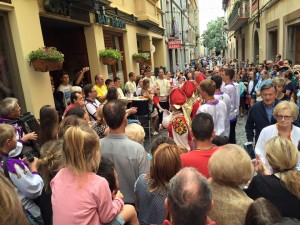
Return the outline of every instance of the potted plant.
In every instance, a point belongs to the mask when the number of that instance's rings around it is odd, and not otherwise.
[[[30,52],[29,54],[29,58],[30,62],[35,70],[36,71],[44,72],[58,70],[62,69],[62,65],[64,60],[64,55],[60,52],[54,47],[42,47],[34,51]]]
[[[134,62],[140,63],[144,63],[145,60],[146,62],[149,58],[149,53],[136,53],[132,55],[132,58],[136,61]]]
[[[108,48],[110,49],[101,50],[99,53],[99,55],[103,64],[106,65],[112,65],[116,64],[117,60],[122,60],[123,58],[122,54],[118,51],[119,50]]]

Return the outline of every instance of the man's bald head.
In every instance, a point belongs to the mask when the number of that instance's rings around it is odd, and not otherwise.
[[[200,225],[205,224],[208,212],[210,210],[212,203],[212,197],[211,190],[206,178],[202,175],[194,168],[182,168],[170,181],[169,190],[166,203],[172,218],[173,225],[179,225],[196,224]]]

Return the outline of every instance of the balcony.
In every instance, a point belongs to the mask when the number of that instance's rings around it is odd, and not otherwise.
[[[160,21],[160,10],[158,7],[158,3],[157,5],[158,0],[135,0],[135,14],[137,18],[137,23],[145,27],[150,28],[154,26],[157,27],[159,27],[161,22]]]
[[[240,0],[235,3],[231,12],[228,18],[228,26],[230,31],[235,31],[239,29],[242,25],[248,21],[249,17],[249,1],[245,0]]]

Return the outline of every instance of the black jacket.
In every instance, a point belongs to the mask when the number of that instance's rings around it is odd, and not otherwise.
[[[245,127],[247,139],[249,142],[253,142],[254,134],[254,129],[255,131],[255,142],[257,141],[260,133],[262,129],[270,125],[276,124],[276,120],[272,115],[271,122],[272,123],[269,122],[263,101],[254,104],[249,113]],[[274,107],[281,101],[277,99],[276,98]]]

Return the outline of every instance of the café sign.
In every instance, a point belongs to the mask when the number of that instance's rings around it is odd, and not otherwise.
[[[100,24],[105,25],[111,26],[116,28],[125,29],[126,29],[126,25],[125,21],[118,19],[119,18],[109,17],[109,16],[97,13],[96,16],[96,22]]]
[[[61,0],[45,0],[44,5],[45,10],[48,12],[49,12],[65,16],[69,16],[72,20],[73,19],[85,22],[90,22],[89,12],[88,12],[84,10],[79,7],[73,7],[73,5]]]
[[[168,42],[168,48],[171,49],[176,49],[181,48],[181,40],[171,40],[169,41]]]

